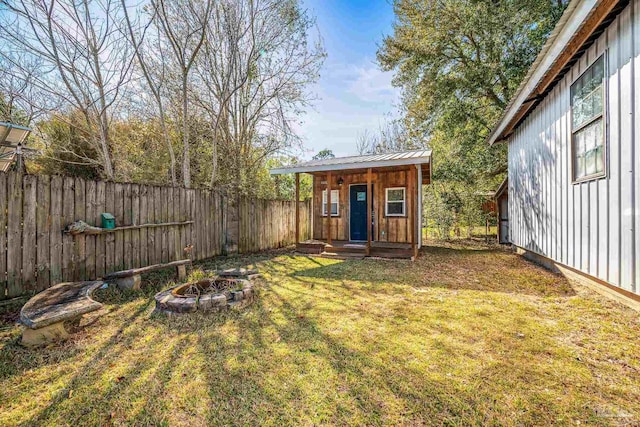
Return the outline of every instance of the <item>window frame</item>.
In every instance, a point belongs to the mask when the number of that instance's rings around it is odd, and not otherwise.
[[[570,114],[569,118],[570,122],[570,164],[571,184],[577,184],[607,178],[608,164],[608,96],[609,92],[608,87],[608,59],[607,50],[600,55],[578,76],[572,81],[569,87],[570,107]],[[573,97],[572,94],[574,85],[601,60],[603,61],[602,95],[602,109],[601,113],[594,115],[575,128],[573,123],[574,111]],[[598,120],[602,120],[602,171],[576,178],[577,167],[576,162],[576,134],[597,122]]]
[[[407,194],[406,187],[390,187],[385,189],[385,217],[407,217],[407,210],[406,206],[407,198]],[[396,190],[403,190],[403,201],[389,201],[389,191],[393,191]],[[403,212],[400,214],[393,213],[389,213],[389,203],[402,203],[403,208]]]
[[[337,207],[335,214],[331,213],[331,217],[340,217],[340,205],[339,201],[340,191],[339,189],[331,189],[332,193],[331,202],[332,206],[335,203]],[[328,197],[327,189],[326,188],[322,190],[321,201],[321,209],[322,217],[326,217],[328,216],[326,208]],[[334,200],[334,191],[337,195]]]

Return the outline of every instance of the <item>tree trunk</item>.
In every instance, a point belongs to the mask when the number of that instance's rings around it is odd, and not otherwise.
[[[114,180],[114,172],[110,156],[109,147],[108,120],[104,117],[105,113],[104,112],[101,114],[99,126],[100,130],[100,144],[102,152],[104,172],[106,176],[109,180]]]
[[[174,187],[177,186],[176,171],[175,173],[176,165],[176,160],[174,151],[169,137],[164,114],[164,110],[161,101],[158,101],[158,104],[160,116],[160,120],[161,128],[165,142],[167,146],[170,157],[170,169],[172,186]]]
[[[213,133],[212,146],[212,152],[213,150],[212,159],[212,166],[211,183],[211,188],[214,188],[217,178],[218,161],[217,154],[217,140],[215,131],[215,129]]]
[[[182,90],[183,90],[182,97],[183,103],[182,107],[183,135],[183,163],[182,167],[183,171],[183,182],[185,187],[190,188],[191,181],[190,168],[189,136],[188,115],[187,83],[187,74],[183,75]]]

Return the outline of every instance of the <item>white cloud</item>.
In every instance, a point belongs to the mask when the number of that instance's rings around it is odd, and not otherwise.
[[[356,143],[358,136],[366,130],[375,131],[388,115],[396,112],[400,97],[400,90],[391,85],[393,74],[380,71],[370,57],[355,64],[347,64],[333,61],[325,64],[321,78],[315,88],[319,98],[313,109],[309,109],[302,118],[302,123],[296,126],[296,130],[303,140],[304,147],[302,156],[308,158],[322,149],[329,148],[338,156],[356,154]]]
[[[393,74],[389,72],[384,72],[374,65],[366,67],[353,67],[355,78],[349,87],[348,92],[356,96],[366,102],[388,102],[395,103],[399,98],[400,90],[392,85]]]

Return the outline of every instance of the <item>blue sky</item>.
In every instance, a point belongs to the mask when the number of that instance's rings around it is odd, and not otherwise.
[[[396,114],[400,91],[391,85],[392,73],[382,73],[376,62],[376,52],[384,35],[391,34],[394,16],[390,0],[303,0],[303,4],[317,20],[317,27],[323,39],[327,55],[318,84],[311,89],[319,98],[303,118],[304,122],[298,131],[303,140],[304,150],[302,155],[306,160],[324,148],[331,149],[336,156],[356,154],[356,138],[366,129],[375,131],[388,114]]]

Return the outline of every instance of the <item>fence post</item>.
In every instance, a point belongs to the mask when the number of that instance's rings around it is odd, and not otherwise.
[[[223,253],[225,255],[230,255],[239,253],[239,244],[238,246],[240,232],[239,197],[237,191],[226,191],[222,196],[223,231],[224,238]]]

